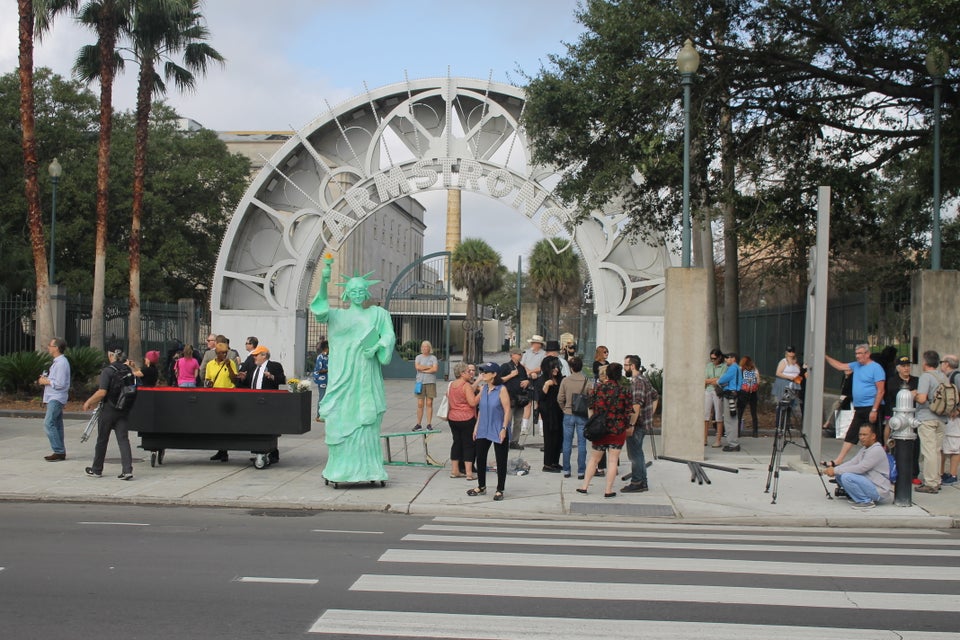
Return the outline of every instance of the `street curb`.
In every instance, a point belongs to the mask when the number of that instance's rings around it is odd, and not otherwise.
[[[95,504],[206,508],[223,508],[247,510],[384,513],[425,517],[440,517],[444,516],[543,520],[547,521],[568,520],[589,522],[597,519],[596,514],[556,513],[533,513],[491,512],[481,503],[471,506],[435,504],[420,507],[411,503],[356,503],[352,504],[334,503],[328,504],[278,503],[274,501],[248,500],[227,501],[221,500],[178,500],[159,498],[126,498],[106,496],[89,497],[0,494],[0,502],[34,502],[56,504]],[[899,518],[886,516],[865,518],[852,516],[831,518],[816,517],[804,518],[771,516],[726,518],[694,517],[645,517],[606,515],[602,519],[627,524],[683,524],[687,525],[743,527],[750,526],[811,528],[822,527],[844,529],[849,528],[904,529],[960,529],[960,520],[947,516],[909,517]]]

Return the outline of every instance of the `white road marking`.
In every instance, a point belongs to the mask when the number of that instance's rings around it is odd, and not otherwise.
[[[500,533],[518,535],[527,534],[547,537],[584,536],[611,538],[660,538],[670,536],[670,531],[597,530],[592,523],[577,527],[559,528],[546,524],[540,527],[506,526],[502,527],[480,526],[475,523],[471,525],[447,525],[425,524],[417,530],[458,533]],[[697,531],[688,525],[682,536],[683,541],[700,540],[716,541],[730,539],[736,542],[759,541],[778,542],[787,545],[798,543],[834,543],[844,546],[851,539],[845,534],[846,530],[838,531],[836,535],[796,536],[719,531]],[[960,538],[950,539],[936,539],[909,537],[884,537],[884,546],[955,546],[960,550]],[[780,550],[784,547],[770,545],[767,549]],[[536,544],[543,540],[543,537],[539,537],[529,543]]]
[[[571,581],[518,580],[432,576],[376,575],[364,574],[349,589],[353,591],[388,592],[514,597],[556,598],[582,600],[606,600],[652,602],[679,602],[741,605],[746,602],[755,605],[852,609],[857,610],[882,608],[886,610],[895,604],[896,609],[909,611],[960,612],[960,600],[953,594],[867,592],[741,587],[648,583],[622,583]]]
[[[318,579],[281,578],[262,577],[240,577],[235,579],[236,582],[250,583],[283,584],[310,585],[315,585],[319,583]]]
[[[601,522],[590,520],[513,520],[505,518],[479,518],[447,516],[438,516],[431,520],[435,522],[470,524],[476,529],[484,528],[487,524],[497,524],[523,526],[557,526],[587,528],[606,528],[630,530],[655,530],[685,532],[700,531],[711,533],[758,532],[796,533],[802,536],[807,533],[822,533],[826,531],[835,531],[838,538],[855,539],[857,534],[877,534],[877,528],[832,528],[820,526],[816,527],[778,527],[739,525],[704,525],[653,523]],[[928,529],[892,529],[898,536],[948,536],[948,532]]]
[[[823,637],[851,640],[956,640],[956,633],[896,630],[737,624],[709,622],[683,622],[648,620],[626,620],[484,615],[388,611],[328,609],[315,622],[308,632],[343,635],[397,636],[425,638],[460,638],[466,635],[477,640],[581,640],[588,638],[617,637],[621,638],[640,637],[652,640],[685,640],[691,638],[708,637],[712,640],[806,640]]]
[[[781,546],[701,542],[679,542],[669,541],[655,542],[636,540],[617,540],[609,539],[597,540],[577,538],[553,539],[540,537],[536,538],[499,537],[485,536],[452,536],[417,534],[409,534],[403,537],[403,541],[439,543],[444,542],[467,543],[489,545],[498,544],[548,546],[630,548],[645,549],[659,549],[763,552],[837,554],[847,556],[854,554],[890,556],[890,547],[870,547],[860,546],[852,549],[849,545],[834,546]],[[910,549],[910,556],[960,557],[960,549]]]
[[[148,523],[117,522],[83,521],[82,522],[78,522],[78,524],[85,525],[96,525],[119,526],[143,526],[141,527],[152,526]]]
[[[388,549],[378,560],[384,562],[489,566],[570,568],[579,569],[618,569],[622,570],[709,573],[764,574],[779,576],[806,576],[887,579],[922,580],[933,574],[941,581],[960,581],[960,572],[944,571],[942,566],[924,566],[920,565],[898,566],[877,564],[859,565],[786,562],[770,562],[750,560],[727,560],[700,558],[667,557],[663,558],[614,556],[510,553],[445,551],[435,550]]]
[[[381,535],[385,532],[379,531],[348,530],[322,529],[314,529],[310,532],[323,533],[341,533],[354,534],[377,535]]]

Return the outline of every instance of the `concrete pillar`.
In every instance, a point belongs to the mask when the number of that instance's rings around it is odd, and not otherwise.
[[[914,362],[920,362],[919,357],[926,350],[935,350],[942,355],[960,353],[960,320],[956,313],[956,293],[960,288],[960,271],[932,271],[928,270],[914,273],[912,277],[911,313],[912,357]]]
[[[181,336],[176,336],[186,344],[192,344],[196,348],[201,348],[205,343],[198,334],[197,320],[195,303],[194,299],[182,298],[177,301],[179,314],[181,318]]]
[[[53,336],[66,337],[66,312],[67,294],[65,285],[55,284],[49,285],[51,310],[53,321]],[[46,343],[43,345],[45,352]],[[69,345],[73,347],[78,345]]]
[[[703,371],[709,349],[707,333],[709,271],[697,268],[668,268],[666,272],[666,306],[664,320],[664,382],[662,428],[663,455],[684,459],[702,461],[704,457],[703,436]]]

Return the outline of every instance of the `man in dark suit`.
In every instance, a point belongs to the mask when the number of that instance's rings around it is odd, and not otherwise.
[[[249,389],[276,390],[286,383],[286,377],[281,363],[270,360],[270,350],[263,345],[259,345],[249,353],[254,359],[255,367],[248,373]],[[279,453],[277,448],[269,453],[269,460],[271,464],[279,462]]]
[[[254,359],[254,366],[247,375],[249,382],[249,388],[254,389],[276,390],[286,383],[286,378],[281,364],[270,360],[270,351],[264,345],[259,345],[249,353]]]
[[[241,365],[240,364],[238,375],[240,379],[238,386],[242,387],[249,388],[250,384],[250,374],[256,366],[255,359],[251,352],[259,346],[259,340],[254,336],[249,336],[245,343],[245,350],[249,353]]]

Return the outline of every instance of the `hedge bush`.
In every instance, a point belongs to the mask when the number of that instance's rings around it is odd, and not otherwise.
[[[46,352],[23,351],[0,356],[0,390],[20,394],[31,394],[43,391],[36,382],[44,371],[49,371],[53,358]],[[71,393],[82,394],[91,391],[91,386],[95,386],[100,372],[107,361],[104,351],[87,347],[68,348],[65,354],[71,369]]]
[[[26,351],[0,356],[0,390],[18,392],[27,392],[38,388],[37,381],[44,370],[48,370],[52,362],[50,355],[46,353]]]

